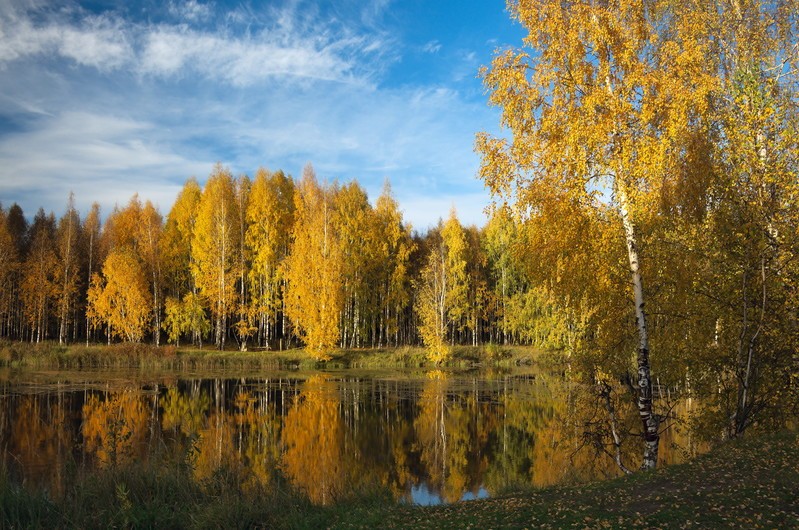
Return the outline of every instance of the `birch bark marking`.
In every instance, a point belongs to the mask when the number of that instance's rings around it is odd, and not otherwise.
[[[621,217],[624,228],[634,294],[636,322],[639,339],[637,354],[638,378],[638,389],[637,404],[639,415],[643,425],[644,443],[645,441],[642,470],[654,469],[657,465],[659,442],[659,417],[653,412],[652,399],[652,383],[650,371],[648,332],[646,314],[644,306],[644,297],[637,238],[633,221],[631,216],[626,186],[625,182],[617,182],[617,192]]]

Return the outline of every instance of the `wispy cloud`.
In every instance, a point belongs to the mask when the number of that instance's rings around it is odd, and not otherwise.
[[[439,49],[454,55],[460,48],[433,38],[405,44],[387,16],[388,0],[336,2],[322,5],[302,0],[290,0],[264,8],[247,2],[230,9],[221,2],[175,1],[157,8],[162,11],[133,16],[130,10],[90,12],[65,0],[59,5],[31,0],[0,0],[0,202],[19,201],[30,215],[40,205],[60,212],[71,189],[83,211],[96,199],[107,212],[115,203],[124,204],[136,191],[167,212],[185,178],[196,175],[202,182],[218,160],[235,172],[252,174],[261,165],[299,175],[305,163],[311,161],[322,179],[359,180],[374,200],[388,177],[407,217],[419,230],[431,226],[455,204],[464,223],[482,223],[486,197],[481,183],[474,179],[478,159],[472,151],[473,133],[497,122],[495,112],[473,97],[474,87],[448,72],[433,79],[400,75],[401,82],[389,82],[388,68],[417,68],[427,63],[413,61],[421,55],[439,64]],[[452,70],[476,69],[476,59],[464,51],[446,66]]]
[[[0,17],[0,65],[32,56],[48,56],[59,55],[80,65],[93,67],[102,70],[115,69],[131,62],[134,55],[122,23],[112,17],[104,16],[87,16],[76,24],[70,24],[49,22],[41,25],[35,25],[31,18],[3,13]]]
[[[170,3],[168,11],[182,21],[176,24],[128,21],[112,13],[93,15],[78,10],[78,16],[61,10],[39,10],[32,12],[15,8],[9,4],[0,9],[0,68],[14,61],[59,57],[102,71],[122,69],[149,76],[177,76],[193,72],[238,86],[248,85],[272,78],[304,78],[344,82],[363,82],[371,76],[372,66],[379,70],[383,52],[390,49],[383,34],[359,34],[342,23],[330,24],[308,15],[314,11],[300,11],[292,4],[272,9],[257,21],[263,26],[253,32],[251,17],[227,16],[228,26],[207,28],[191,24],[208,20],[212,13],[211,5],[190,1],[182,4]]]
[[[192,173],[205,174],[210,168],[212,163],[186,159],[168,149],[165,135],[153,124],[81,112],[67,112],[55,117],[42,117],[30,131],[3,138],[0,142],[0,160],[4,161],[0,175],[0,196],[17,200],[31,198],[39,205],[50,206],[62,203],[70,190],[75,192],[79,204],[86,206],[96,200],[107,205],[124,202],[134,193],[139,193],[167,207],[172,203],[182,180]]]
[[[208,21],[212,16],[214,11],[214,7],[213,3],[202,3],[195,0],[189,0],[185,1],[170,1],[168,5],[168,9],[171,14],[179,19],[195,23]]]
[[[422,48],[423,52],[434,54],[440,51],[442,47],[441,43],[437,40],[431,40],[425,44]]]
[[[190,30],[184,27],[157,27],[146,34],[138,70],[147,75],[175,75],[190,69],[206,77],[215,77],[237,86],[246,86],[271,77],[293,77],[332,81],[357,81],[356,65],[351,58],[357,56],[356,52],[370,44],[362,39],[351,39],[320,43],[299,40],[285,44],[275,42],[266,34],[253,37],[232,37],[225,35],[216,35]]]

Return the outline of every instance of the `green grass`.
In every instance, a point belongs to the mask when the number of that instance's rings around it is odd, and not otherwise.
[[[583,486],[559,487],[437,507],[417,507],[397,504],[381,491],[362,492],[331,507],[313,506],[279,479],[274,487],[245,495],[238,492],[242,477],[234,472],[220,472],[199,484],[191,479],[191,469],[185,465],[143,465],[102,471],[68,480],[62,498],[52,499],[42,493],[32,493],[12,483],[5,474],[0,477],[0,528],[147,528],[152,527],[193,528],[640,528],[799,528],[799,439],[796,433],[784,432],[728,443],[687,464]]]
[[[148,344],[80,345],[61,345],[50,342],[36,343],[0,341],[0,365],[13,368],[62,369],[132,368],[180,370],[225,369],[282,369],[301,370],[367,368],[409,368],[434,367],[423,347],[334,350],[327,361],[319,361],[312,353],[300,348],[282,351],[252,351],[242,352],[235,350],[219,351],[210,347],[202,349],[167,346],[156,347]],[[478,347],[455,346],[452,357],[442,366],[465,368],[480,366],[493,366],[508,367],[533,363],[539,356],[539,351],[531,347],[486,345]]]

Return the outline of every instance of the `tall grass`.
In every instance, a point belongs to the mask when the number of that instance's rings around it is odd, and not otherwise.
[[[429,358],[425,349],[420,347],[404,347],[377,349],[351,349],[333,351],[329,361],[319,361],[309,352],[299,349],[278,352],[270,351],[243,352],[230,350],[196,349],[128,343],[108,345],[61,345],[51,342],[36,343],[0,341],[0,366],[45,369],[100,369],[131,368],[177,370],[227,369],[256,370],[298,369],[305,370],[340,368],[423,368],[436,366]],[[451,357],[443,366],[458,368],[469,368],[483,366],[509,367],[532,363],[541,355],[533,347],[477,346],[456,346]]]
[[[13,481],[6,469],[0,469],[0,528],[299,528],[326,527],[344,511],[355,509],[367,514],[376,506],[386,507],[395,503],[389,494],[378,488],[360,491],[330,507],[314,506],[300,493],[294,490],[276,473],[271,483],[242,491],[241,484],[251,484],[243,469],[220,469],[211,476],[200,481],[195,480],[192,467],[184,462],[161,459],[154,461],[91,471],[76,471],[75,476],[68,479],[61,493],[56,496],[43,490],[31,491]]]

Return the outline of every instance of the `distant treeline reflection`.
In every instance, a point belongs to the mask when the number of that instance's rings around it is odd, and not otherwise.
[[[315,503],[327,504],[360,489],[378,488],[390,490],[396,498],[414,502],[412,491],[418,485],[449,503],[482,490],[493,495],[512,488],[549,485],[618,474],[610,458],[597,458],[595,448],[586,447],[585,429],[591,426],[592,408],[577,386],[530,375],[458,375],[435,371],[416,376],[366,377],[315,375],[306,378],[216,379],[185,379],[139,384],[115,382],[38,387],[4,382],[0,422],[0,440],[6,468],[13,478],[31,487],[43,487],[58,496],[72,472],[142,462],[165,455],[177,465],[189,465],[196,480],[201,482],[222,470],[235,470],[244,493],[284,484],[306,495]],[[660,458],[672,463],[697,450],[678,429],[670,429]]]

